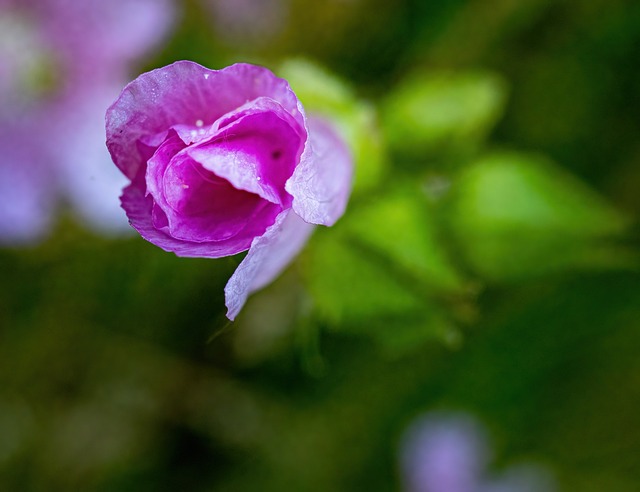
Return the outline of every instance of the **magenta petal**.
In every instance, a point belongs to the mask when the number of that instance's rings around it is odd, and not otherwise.
[[[290,210],[286,210],[277,217],[275,223],[261,236],[254,239],[247,255],[229,280],[225,288],[226,305],[228,309],[227,316],[230,320],[234,319],[240,311],[249,295],[274,280],[299,252],[305,244],[314,227],[312,224],[307,223]]]
[[[264,222],[257,221],[261,223],[255,230],[251,230],[252,224],[245,230],[242,236],[238,236],[225,241],[215,242],[192,242],[175,239],[154,226],[152,215],[154,204],[152,196],[146,196],[144,184],[139,180],[126,187],[121,198],[122,206],[125,210],[131,224],[146,240],[167,251],[174,252],[177,256],[190,257],[201,257],[218,258],[232,255],[247,250],[251,243],[251,239],[264,231]]]
[[[265,68],[247,64],[236,64],[218,71],[208,69],[191,61],[180,61],[171,65],[145,73],[129,84],[107,112],[106,120],[107,134],[107,145],[115,163],[126,176],[132,179],[145,162],[138,152],[138,141],[165,131],[172,126],[180,124],[202,126],[210,125],[222,116],[259,97],[268,97],[276,101],[304,127],[304,115],[295,95],[285,80],[278,78]]]
[[[286,182],[292,174],[303,150],[307,131],[301,126],[276,102],[270,99],[262,98],[244,110],[222,118],[215,124],[224,126],[211,140],[192,146],[186,151],[192,158],[217,175],[229,181],[235,188],[255,193],[268,201],[290,207],[291,197],[284,189]]]
[[[172,130],[149,160],[146,175],[147,189],[155,203],[152,213],[153,224],[175,239],[196,242],[224,241],[240,234],[244,236],[248,233],[261,235],[274,221],[282,207],[262,199],[259,195],[235,188],[231,183],[208,170],[189,156],[180,137]]]
[[[293,175],[286,183],[286,189],[293,197],[293,210],[307,222],[329,226],[334,224],[343,214],[350,194],[353,170],[353,166],[350,151],[329,123],[321,118],[310,117],[308,121],[310,141]]]
[[[148,160],[145,176],[147,192],[162,209],[167,210],[169,206],[163,194],[163,179],[170,162],[185,146],[176,133],[172,131]]]
[[[184,153],[174,158],[164,174],[163,185],[163,195],[169,207],[165,212],[168,218],[170,234],[174,238],[192,241],[222,241],[238,235],[250,223],[256,224],[266,219],[263,230],[274,222],[276,216],[283,208],[264,200],[258,195],[234,188],[230,183],[204,168]]]

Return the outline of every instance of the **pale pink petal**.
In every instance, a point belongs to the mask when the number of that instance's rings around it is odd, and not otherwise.
[[[315,117],[309,117],[308,122],[310,144],[305,150],[300,163],[297,167],[293,175],[286,184],[286,189],[293,197],[293,210],[307,222],[329,226],[334,224],[343,214],[350,194],[353,170],[352,158],[349,149],[330,124],[326,120]]]
[[[305,120],[302,108],[285,80],[278,78],[267,69],[249,64],[236,64],[218,71],[208,69],[191,61],[181,61],[142,75],[125,87],[121,95],[107,112],[106,122],[107,132],[107,145],[118,168],[130,179],[134,178],[138,170],[145,162],[138,152],[138,141],[165,131],[174,125],[186,124],[200,127],[212,125],[217,119],[259,97],[267,97],[275,100],[304,127]]]
[[[254,239],[247,255],[229,280],[225,288],[226,305],[228,309],[227,316],[230,320],[234,319],[242,308],[248,296],[253,292],[260,289],[275,279],[301,250],[313,230],[314,226],[304,221],[291,210],[286,210],[277,217],[275,223],[261,236]]]

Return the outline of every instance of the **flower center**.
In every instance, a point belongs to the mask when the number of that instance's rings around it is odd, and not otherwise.
[[[188,240],[205,241],[221,241],[235,236],[247,227],[249,222],[257,220],[267,220],[268,224],[272,223],[280,207],[265,200],[256,194],[234,188],[228,181],[203,168],[200,164],[184,155],[180,158],[175,158],[165,171],[163,178],[163,193],[169,208],[165,210],[172,234]]]

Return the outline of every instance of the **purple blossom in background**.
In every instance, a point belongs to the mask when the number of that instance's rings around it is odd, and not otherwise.
[[[555,488],[551,479],[544,469],[530,465],[513,466],[497,478],[488,476],[486,469],[491,457],[487,438],[482,428],[470,416],[459,414],[432,414],[419,420],[410,426],[403,440],[401,456],[401,468],[406,492],[552,492]]]
[[[147,240],[180,256],[217,258],[249,251],[225,288],[228,317],[234,320],[250,293],[272,281],[305,244],[314,224],[331,225],[343,214],[351,189],[352,165],[349,150],[326,120],[306,117],[302,106],[286,81],[264,68],[247,64],[237,64],[218,71],[210,70],[190,61],[183,61],[142,75],[128,85],[107,113],[107,144],[116,165],[132,183],[123,192],[122,204],[133,227]]]
[[[0,210],[0,243],[11,244],[27,243],[41,238],[48,230],[60,197],[66,199],[85,222],[98,231],[110,233],[128,232],[129,227],[114,195],[126,181],[109,163],[110,159],[104,145],[104,111],[127,79],[131,63],[164,38],[176,15],[171,0],[0,0],[0,156],[0,191],[5,199]]]
[[[0,243],[24,243],[39,239],[49,226],[51,218],[51,204],[54,198],[51,183],[52,176],[51,169],[44,165],[44,161],[39,148],[32,146],[27,135],[19,129],[4,125],[0,130],[0,196],[2,196],[2,205],[0,209]]]

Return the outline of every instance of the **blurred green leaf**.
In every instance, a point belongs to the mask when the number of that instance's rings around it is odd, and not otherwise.
[[[451,262],[440,235],[438,220],[432,204],[428,203],[424,194],[414,185],[407,183],[381,196],[377,196],[367,204],[347,215],[344,225],[355,240],[367,245],[392,260],[397,266],[418,277],[433,289],[444,291],[457,291],[463,288],[463,281]]]
[[[456,183],[451,206],[451,225],[462,252],[474,270],[489,280],[512,280],[572,268],[600,268],[624,264],[629,259],[607,240],[623,232],[627,221],[597,194],[575,178],[543,158],[525,154],[500,152],[479,159],[461,173]]]
[[[307,283],[320,316],[331,323],[335,324],[357,322],[363,319],[384,316],[398,316],[419,308],[422,301],[403,285],[381,265],[367,258],[334,229],[331,235],[323,234],[318,230],[305,256],[305,272]]]
[[[463,340],[461,332],[452,321],[445,311],[434,302],[427,300],[423,304],[423,310],[418,317],[407,316],[392,320],[382,320],[365,325],[355,325],[375,340],[386,355],[394,357],[404,356],[411,352],[424,347],[425,342],[432,340],[438,340],[453,349],[459,348]]]
[[[348,230],[337,234],[317,234],[305,257],[304,268],[308,287],[313,298],[317,315],[332,327],[343,332],[366,336],[375,340],[387,355],[397,356],[421,346],[426,341],[436,339],[455,347],[460,343],[460,333],[445,308],[420,285],[413,283],[412,279],[394,270],[394,266],[381,261],[367,250],[363,250],[350,238]]]
[[[393,93],[383,102],[382,111],[383,129],[392,149],[402,154],[421,155],[437,151],[454,149],[458,152],[475,146],[484,139],[502,114],[506,99],[506,83],[498,75],[488,72],[477,71],[460,73],[450,72],[420,72],[410,75],[398,85]]]
[[[357,99],[351,87],[337,77],[326,70],[308,61],[300,59],[292,59],[283,63],[278,73],[288,81],[303,104],[308,114],[315,114],[327,117],[333,122],[342,136],[347,142],[353,154],[355,165],[354,193],[369,189],[378,183],[383,173],[386,164],[383,143],[378,125],[376,112],[373,106]]]

